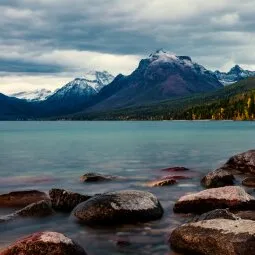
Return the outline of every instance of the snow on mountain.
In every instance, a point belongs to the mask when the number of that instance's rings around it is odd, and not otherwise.
[[[15,97],[21,99],[23,99],[29,101],[42,101],[47,99],[52,93],[50,90],[44,89],[37,89],[39,90],[30,91],[26,91],[14,93],[9,95],[11,97]]]
[[[226,72],[215,71],[215,74],[219,80],[223,85],[229,85],[239,81],[246,78],[251,77],[255,77],[255,71],[251,71],[242,69],[239,65],[236,65],[232,68],[231,68],[229,72],[225,73]]]

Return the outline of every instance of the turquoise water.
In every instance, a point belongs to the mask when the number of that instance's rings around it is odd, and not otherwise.
[[[165,210],[164,217],[159,221],[144,224],[95,229],[78,225],[67,215],[60,214],[38,221],[28,220],[0,225],[0,249],[22,236],[38,230],[44,230],[48,229],[65,233],[74,238],[84,246],[89,255],[110,254],[171,254],[166,242],[170,230],[188,219],[172,213],[172,207],[175,201],[183,194],[202,189],[199,182],[203,174],[221,165],[232,155],[255,147],[255,122],[208,122],[171,121],[173,122],[0,122],[0,193],[24,189],[36,189],[47,191],[52,188],[63,188],[79,192],[91,194],[124,189],[134,189],[147,190],[155,194],[161,202]],[[171,166],[184,166],[190,168],[192,179],[180,181],[178,185],[156,188],[149,188],[145,186],[146,182],[165,175],[160,169]],[[127,177],[125,181],[111,182],[96,184],[83,184],[79,182],[79,177],[86,172],[97,172]],[[113,240],[122,236],[129,239],[132,244],[127,247],[116,247]],[[0,210],[0,214],[5,214],[7,210]]]

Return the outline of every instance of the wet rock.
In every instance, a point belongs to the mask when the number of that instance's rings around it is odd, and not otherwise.
[[[163,209],[160,203],[156,197],[152,194],[148,192],[132,190],[124,190],[126,191],[111,192],[96,196],[92,198],[87,201],[80,204],[74,209],[73,214],[77,219],[86,224],[91,225],[100,225],[119,224],[126,223],[145,222],[149,221],[156,220],[162,217],[163,213]]]
[[[118,177],[109,175],[104,175],[96,173],[87,173],[80,177],[80,180],[83,182],[95,182],[110,181],[115,179]]]
[[[255,189],[255,177],[247,177],[249,178],[245,178],[242,182],[242,185],[249,187],[254,187]]]
[[[19,191],[11,192],[7,194],[4,194],[0,195],[0,207],[23,207],[28,205],[34,203],[38,202],[42,200],[49,200],[49,198],[46,193],[35,190],[29,190],[25,191]]]
[[[3,251],[2,250],[1,255],[57,255],[87,255],[83,248],[76,243],[72,240],[64,235],[60,233],[54,232],[38,232],[24,238],[16,242]]]
[[[175,172],[188,171],[189,169],[185,167],[171,167],[162,169],[160,170],[162,171]]]
[[[4,222],[8,221],[13,220],[18,217],[45,217],[50,215],[54,213],[53,209],[52,209],[50,201],[46,201],[44,200],[39,202],[31,204],[22,209],[15,212],[9,215],[4,216],[0,217],[0,222]]]
[[[67,212],[71,212],[77,205],[91,198],[93,196],[84,195],[77,193],[75,193],[61,189],[51,189],[49,192],[50,200],[51,198],[52,207],[56,210]]]
[[[177,181],[175,179],[171,178],[166,178],[162,179],[153,181],[147,183],[146,186],[151,187],[167,186],[172,185],[177,183]]]
[[[117,247],[123,247],[130,246],[131,244],[130,240],[128,239],[130,238],[124,237],[119,237],[115,239],[114,242]]]
[[[199,216],[196,216],[193,220],[193,222],[196,222],[204,220],[218,219],[219,218],[225,219],[236,220],[240,218],[234,215],[236,214],[231,213],[228,209],[217,209],[203,214]]]
[[[242,211],[235,213],[236,216],[241,218],[244,219],[251,220],[255,221],[255,211]]]
[[[226,208],[240,210],[255,210],[255,198],[246,193],[244,189],[238,186],[226,186],[228,187],[214,188],[195,193],[183,196],[175,203],[174,208],[174,212],[179,213],[202,213],[210,211],[216,209],[224,209]]]
[[[249,151],[239,154],[236,155],[230,158],[223,167],[226,169],[233,170],[237,170],[241,172],[242,173],[250,173],[255,174],[255,150],[249,150]]]
[[[235,179],[232,173],[231,173],[226,170],[220,168],[207,174],[201,181],[202,185],[207,188],[211,188],[222,187],[232,185],[234,184]]]
[[[217,219],[212,219],[214,220],[209,220],[186,224],[174,230],[171,235],[169,241],[172,248],[176,251],[186,255],[192,254],[209,255],[217,255],[221,254],[228,255],[243,255],[254,254],[255,248],[255,222],[247,220],[239,220]]]

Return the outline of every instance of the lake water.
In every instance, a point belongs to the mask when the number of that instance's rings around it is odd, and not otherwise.
[[[91,194],[126,189],[134,189],[150,191],[158,197],[161,202],[165,212],[161,220],[144,224],[115,226],[111,227],[93,228],[79,225],[67,214],[59,214],[40,220],[26,220],[10,222],[0,225],[0,249],[25,235],[41,230],[51,230],[64,233],[76,240],[85,248],[89,255],[132,254],[173,254],[166,243],[170,230],[182,223],[186,222],[190,218],[173,214],[172,209],[174,202],[182,195],[186,193],[201,190],[200,179],[206,173],[224,163],[231,155],[255,148],[255,122],[211,122],[174,121],[170,122],[0,122],[0,194],[16,190],[35,189],[46,191],[52,188],[62,188],[86,194]],[[159,169],[172,166],[185,166],[192,170],[188,173],[193,179],[182,180],[176,185],[164,187],[148,188],[144,184],[167,174]],[[97,172],[127,177],[125,181],[118,181],[89,184],[80,183],[79,177],[88,172]],[[131,245],[126,247],[117,247],[114,242],[118,238],[130,240]],[[0,209],[0,216],[12,211]]]

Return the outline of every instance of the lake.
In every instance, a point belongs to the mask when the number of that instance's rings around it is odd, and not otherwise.
[[[5,193],[17,190],[36,189],[48,192],[52,188],[61,188],[86,194],[92,194],[127,189],[135,189],[149,191],[156,195],[162,204],[165,212],[161,220],[142,224],[95,228],[88,227],[78,224],[67,214],[58,214],[42,219],[19,220],[0,225],[0,249],[11,243],[16,239],[39,230],[51,230],[64,233],[76,240],[83,246],[89,255],[132,254],[173,254],[166,242],[171,229],[187,221],[187,217],[176,215],[172,212],[173,205],[179,197],[189,192],[202,190],[200,179],[206,173],[218,167],[234,154],[255,148],[255,122],[209,121],[118,122],[29,122],[0,122],[0,193]],[[183,166],[191,169],[189,173],[193,179],[180,180],[178,184],[172,186],[151,188],[145,186],[146,182],[154,180],[167,174],[160,170],[172,166]],[[80,176],[88,172],[93,172],[123,176],[126,180],[90,184],[79,182]],[[131,241],[131,246],[117,247],[114,241],[119,238],[126,238]],[[9,209],[0,209],[0,216],[13,211]]]

